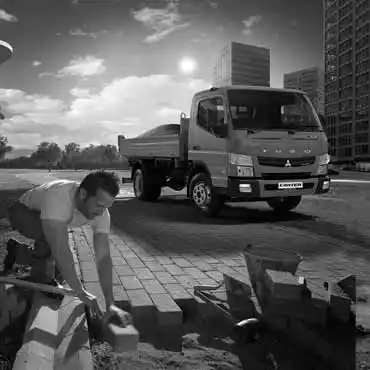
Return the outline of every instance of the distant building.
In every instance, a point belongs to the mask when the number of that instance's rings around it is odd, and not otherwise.
[[[325,65],[325,106],[326,130],[332,149],[332,155],[336,156],[340,162],[360,161],[370,161],[370,18],[370,0],[324,0],[324,43]]]
[[[300,70],[290,73],[284,75],[284,88],[297,89],[303,91],[307,94],[314,105],[318,113],[324,115],[324,71],[317,67],[312,68]]]
[[[213,86],[238,85],[263,86],[270,87],[270,50],[266,48],[243,44],[234,42],[231,42],[225,46],[218,55],[213,70]]]

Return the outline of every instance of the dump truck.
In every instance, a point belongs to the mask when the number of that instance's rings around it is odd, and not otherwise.
[[[304,92],[297,90],[235,85],[208,89],[195,94],[192,100],[190,115],[180,114],[180,124],[161,125],[135,138],[128,139],[120,134],[118,138],[119,153],[127,159],[130,165],[135,197],[143,201],[155,201],[160,197],[162,188],[167,187],[177,191],[186,190],[187,195],[192,201],[198,210],[208,216],[217,216],[226,202],[247,202],[264,201],[276,212],[288,212],[297,207],[301,201],[302,196],[326,193],[330,190],[328,142],[319,117],[311,101]]]

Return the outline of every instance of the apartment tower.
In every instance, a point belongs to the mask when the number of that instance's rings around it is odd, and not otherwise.
[[[234,42],[230,42],[223,48],[217,57],[215,65],[213,69],[213,86],[238,85],[261,86],[270,87],[270,53],[269,49],[255,46],[238,43]]]
[[[370,69],[370,0],[324,0],[324,44],[325,66],[325,103],[326,129],[332,154],[341,162],[358,161],[370,161],[370,129],[369,125],[370,113],[369,97],[370,93],[369,83]]]
[[[291,89],[297,89],[302,91],[306,93],[312,102],[316,109],[318,113],[324,115],[324,71],[316,66],[312,68],[292,72],[284,75],[284,88]]]

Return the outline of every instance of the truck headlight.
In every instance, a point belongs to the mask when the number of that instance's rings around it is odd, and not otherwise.
[[[253,167],[253,161],[251,156],[245,155],[243,155],[231,153],[229,155],[229,163],[235,165],[242,166]]]
[[[328,172],[328,165],[330,162],[330,155],[328,154],[324,154],[319,157],[319,164],[317,174],[320,175],[326,175]]]
[[[231,153],[230,152],[229,159],[229,163],[233,165],[236,165],[236,170],[238,178],[239,177],[253,177],[254,175],[253,160],[251,156],[246,155],[242,155]]]

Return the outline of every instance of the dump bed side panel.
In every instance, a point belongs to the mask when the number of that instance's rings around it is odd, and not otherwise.
[[[153,137],[146,137],[130,139],[124,139],[121,135],[119,138],[119,151],[121,155],[129,159],[130,158],[176,158],[180,157],[180,139],[179,135],[165,135],[167,136]]]

